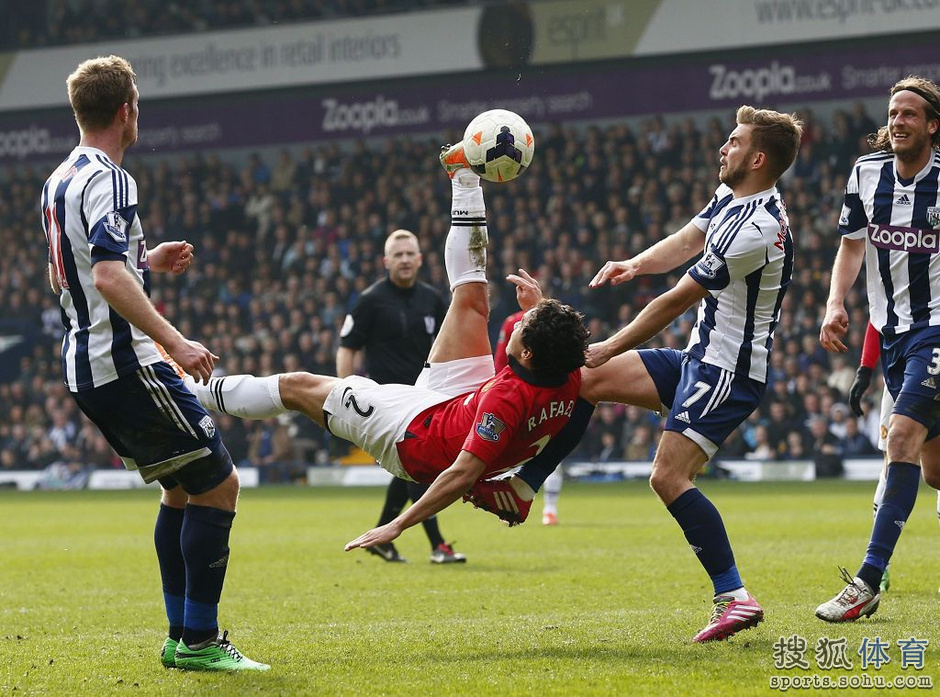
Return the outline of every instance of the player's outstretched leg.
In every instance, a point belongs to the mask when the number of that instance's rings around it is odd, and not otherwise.
[[[462,145],[453,146],[445,146],[441,154],[441,163],[451,180],[452,188],[451,226],[445,242],[444,261],[452,293],[451,303],[429,355],[428,363],[442,363],[492,354],[488,333],[489,310],[486,275],[486,249],[488,241],[485,214],[485,204],[479,176],[470,169],[464,156]]]
[[[280,374],[263,377],[243,374],[209,378],[208,384],[198,383],[189,375],[183,377],[184,383],[206,409],[244,419],[259,420],[270,418],[289,411],[282,402],[279,387]]]

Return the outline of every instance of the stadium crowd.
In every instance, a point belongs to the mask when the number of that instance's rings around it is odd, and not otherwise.
[[[398,138],[380,144],[324,144],[229,160],[223,152],[186,155],[173,160],[130,155],[124,165],[136,177],[141,193],[141,215],[150,247],[166,239],[185,239],[196,246],[196,263],[184,276],[158,278],[152,294],[160,310],[187,336],[200,341],[222,357],[218,367],[225,373],[271,373],[298,369],[333,375],[339,330],[349,307],[366,287],[383,276],[382,253],[385,236],[396,227],[415,231],[424,252],[423,279],[446,291],[441,247],[449,224],[449,185],[437,161],[437,140]],[[605,260],[625,258],[679,227],[707,204],[717,184],[718,152],[733,122],[729,119],[667,121],[657,116],[637,124],[592,125],[579,129],[550,125],[538,130],[534,165],[518,181],[487,187],[493,331],[516,309],[512,285],[498,280],[522,266],[537,276],[548,294],[583,310],[597,339],[612,333],[651,299],[676,283],[677,274],[647,277],[616,288],[588,289],[588,283]],[[846,304],[853,309],[848,355],[830,356],[819,347],[818,337],[838,235],[836,229],[846,173],[876,125],[859,104],[823,123],[806,109],[804,142],[796,164],[782,181],[798,252],[795,273],[777,329],[769,389],[762,406],[719,451],[720,458],[815,459],[823,473],[840,471],[842,457],[874,454],[880,380],[867,396],[866,418],[857,421],[846,405],[867,321],[862,284]],[[26,332],[31,339],[16,368],[0,371],[0,469],[37,469],[55,465],[66,479],[91,467],[122,466],[95,427],[82,417],[63,387],[57,358],[61,333],[58,304],[46,281],[47,248],[38,217],[38,198],[46,168],[8,168],[0,173],[0,301],[5,326]],[[235,462],[261,466],[264,481],[289,481],[310,463],[329,463],[345,453],[345,447],[302,417],[246,423],[221,414],[216,420]],[[659,417],[634,407],[601,404],[575,457],[590,461],[649,460],[659,435]],[[651,345],[683,346],[694,316],[690,313]]]
[[[18,2],[4,3],[4,22],[0,24],[0,49],[21,49],[190,33],[204,31],[265,26],[284,23],[358,17],[467,4],[465,0],[315,0],[187,0],[178,2],[163,0],[137,0],[132,3],[121,0],[43,0],[39,2]]]

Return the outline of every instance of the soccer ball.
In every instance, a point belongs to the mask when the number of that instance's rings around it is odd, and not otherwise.
[[[500,109],[494,109],[482,113],[473,119],[465,131],[463,141],[465,155],[473,171],[485,180],[493,182],[505,182],[517,178],[530,164],[534,155],[535,143],[532,131],[522,117],[511,111]]]

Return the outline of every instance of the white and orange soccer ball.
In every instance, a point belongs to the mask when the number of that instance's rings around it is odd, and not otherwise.
[[[472,120],[465,131],[463,141],[465,155],[473,171],[485,180],[493,182],[505,182],[516,178],[529,167],[533,157],[535,148],[535,140],[531,129],[522,117],[515,113],[504,109],[493,109],[480,114]]]

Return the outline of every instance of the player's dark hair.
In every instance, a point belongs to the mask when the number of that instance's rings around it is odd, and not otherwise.
[[[798,152],[802,136],[802,121],[793,114],[788,114],[766,109],[756,109],[745,104],[736,111],[736,123],[752,126],[752,148],[767,154],[769,170],[776,181],[792,164]]]
[[[123,104],[132,102],[137,79],[130,63],[125,59],[114,55],[104,57],[99,57],[82,62],[67,79],[68,95],[76,121],[82,130],[99,131],[109,127]]]
[[[524,347],[532,353],[531,364],[534,373],[552,375],[568,373],[583,366],[590,333],[584,325],[582,314],[554,299],[543,299],[535,307],[522,328],[521,340]]]
[[[890,91],[891,98],[900,91],[910,91],[923,98],[927,103],[925,107],[926,120],[940,120],[940,86],[928,79],[912,75],[895,82]],[[868,136],[868,143],[874,150],[884,152],[892,152],[889,129],[887,125],[879,128],[877,132]],[[940,150],[940,128],[932,135],[932,147]]]

